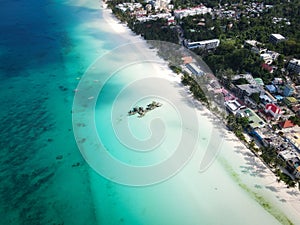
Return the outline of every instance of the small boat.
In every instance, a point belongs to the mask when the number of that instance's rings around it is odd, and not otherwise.
[[[152,110],[158,107],[161,107],[162,105],[161,103],[153,101],[152,103],[148,104],[146,108],[145,109],[142,107],[135,107],[131,110],[128,113],[129,116],[137,113],[140,115],[137,117],[143,117],[147,112]]]

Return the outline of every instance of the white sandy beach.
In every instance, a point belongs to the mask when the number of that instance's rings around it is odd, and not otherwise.
[[[300,224],[300,192],[295,189],[287,188],[282,182],[278,183],[274,174],[259,161],[242,143],[217,120],[213,114],[203,107],[194,108],[193,102],[198,105],[192,98],[187,88],[181,85],[179,76],[174,74],[162,60],[155,55],[155,51],[148,48],[147,43],[133,33],[123,24],[116,20],[109,9],[102,9],[102,15],[108,25],[105,30],[116,34],[116,46],[125,45],[121,50],[127,49],[125,44],[134,43],[134,50],[126,52],[116,51],[118,55],[112,54],[112,58],[107,57],[101,66],[101,74],[115,72],[115,79],[110,80],[115,85],[126,81],[127,88],[131,82],[127,79],[139,80],[141,73],[146,78],[162,78],[166,80],[162,85],[155,83],[156,79],[149,79],[147,92],[140,86],[135,87],[135,96],[130,90],[124,94],[129,98],[117,100],[116,105],[129,106],[131,100],[136,100],[142,96],[157,91],[157,95],[168,93],[165,97],[175,106],[183,105],[180,113],[193,113],[195,109],[199,121],[187,121],[189,132],[196,131],[201,127],[197,144],[197,150],[187,164],[177,175],[166,181],[157,185],[140,188],[132,188],[120,185],[111,186],[107,187],[107,181],[97,178],[98,174],[91,174],[91,182],[95,197],[95,209],[99,214],[99,221],[106,221],[106,224],[114,224],[122,217],[124,224],[145,224],[150,221],[154,224],[210,224],[280,224],[274,218],[257,203],[252,194],[254,193],[261,197],[272,206],[272,212],[282,218],[283,223],[287,223],[281,211],[295,224]],[[209,141],[212,137],[211,130],[217,125],[224,137],[218,157],[205,172],[199,173],[199,165],[205,153]],[[144,65],[149,71],[141,69],[142,64],[130,65],[131,62],[156,58],[156,62],[151,65]],[[91,80],[86,80],[89,88],[98,84],[94,82],[99,67],[95,64],[92,69],[95,73]],[[148,159],[141,159],[140,155],[131,154],[130,160],[141,160],[144,164]],[[126,161],[126,154],[120,150],[113,153]],[[95,21],[87,26],[93,29],[98,29],[99,22]],[[116,115],[126,121],[124,114],[119,108]],[[83,127],[79,132],[83,137],[90,127]],[[154,118],[149,114],[143,127]],[[239,184],[232,176],[232,170],[238,176]],[[97,91],[84,97],[97,97]],[[98,2],[92,5],[93,8],[100,8]],[[82,144],[91,146],[94,144],[88,141]],[[250,192],[242,188],[241,184],[246,185]],[[129,62],[120,63],[125,57]],[[86,156],[95,157],[95,152]],[[87,124],[89,119],[81,118]],[[152,160],[160,156],[154,154]],[[107,81],[101,77],[99,82]],[[158,114],[152,113],[158,116],[161,111],[157,110]],[[111,105],[106,109],[111,111]],[[79,86],[79,92],[83,90]],[[137,72],[132,76],[133,71]],[[230,168],[225,167],[230,164]],[[87,4],[82,2],[78,4]],[[111,70],[110,66],[115,68]],[[121,66],[122,70],[118,71]]]

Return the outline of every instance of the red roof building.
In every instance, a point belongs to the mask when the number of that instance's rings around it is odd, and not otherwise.
[[[281,112],[280,106],[279,108],[277,105],[276,105],[272,103],[268,104],[266,104],[265,111],[267,113],[271,114],[276,120],[279,119]]]
[[[282,122],[281,121],[280,126],[283,128],[290,128],[295,126],[296,125],[291,122],[293,121],[287,120],[286,120]]]
[[[273,73],[274,69],[273,71],[273,67],[265,63],[263,63],[262,66],[262,68],[266,70],[270,73]]]

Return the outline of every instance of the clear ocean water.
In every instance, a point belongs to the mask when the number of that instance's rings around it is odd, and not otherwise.
[[[115,46],[127,42],[108,28],[103,18],[98,1],[20,0],[0,0],[0,19],[0,85],[1,119],[0,128],[1,132],[0,141],[0,224],[7,225],[63,224],[104,225],[120,224],[137,225],[153,224],[158,225],[231,224],[279,224],[277,220],[246,193],[220,164],[216,163],[205,173],[199,174],[196,167],[197,163],[192,163],[172,179],[160,184],[146,187],[130,187],[116,184],[107,180],[91,169],[80,154],[74,137],[72,125],[72,109],[74,90],[85,71],[98,57],[115,48]],[[120,148],[111,135],[112,129],[105,133],[105,144],[112,148]],[[113,90],[107,85],[102,97],[108,101]],[[99,111],[97,119],[98,129],[106,122]],[[200,145],[206,145],[207,134],[203,132]],[[154,154],[152,159],[141,159],[141,164],[147,163],[158,156]],[[206,121],[204,125],[209,130],[212,125]],[[129,159],[119,153],[124,162]],[[170,152],[163,152],[167,158]],[[95,23],[100,29],[95,29]],[[147,104],[145,100],[139,103]],[[179,126],[176,122],[172,126]]]

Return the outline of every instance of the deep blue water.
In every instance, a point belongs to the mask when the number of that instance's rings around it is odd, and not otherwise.
[[[95,218],[87,173],[87,167],[78,151],[72,132],[71,115],[73,91],[77,83],[76,77],[82,75],[89,61],[84,54],[74,49],[76,45],[73,31],[80,22],[79,14],[84,10],[88,12],[92,10],[70,6],[69,2],[45,0],[36,1],[32,0],[0,0],[0,7],[0,87],[1,117],[0,128],[1,132],[0,141],[0,212],[1,224],[95,224]]]

